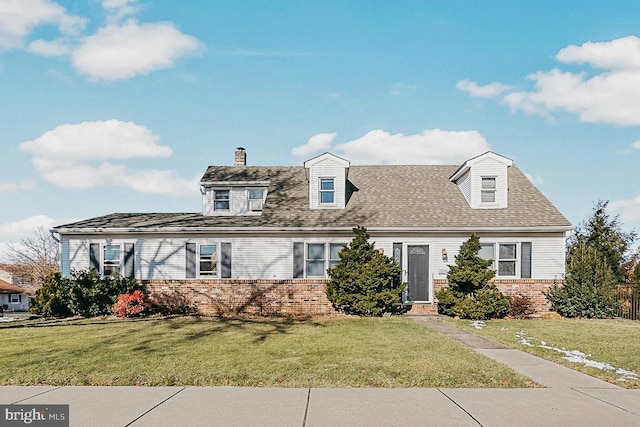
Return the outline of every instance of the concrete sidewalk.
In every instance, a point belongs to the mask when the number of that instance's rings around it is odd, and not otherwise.
[[[414,321],[464,343],[478,352],[509,366],[547,388],[525,389],[473,389],[431,388],[390,389],[254,388],[213,387],[98,387],[0,386],[0,404],[69,404],[71,426],[270,426],[494,426],[587,426],[640,425],[640,390],[627,390],[489,340],[472,333],[459,330],[428,318],[414,317]]]
[[[16,404],[70,404],[70,426],[354,426],[583,426],[640,425],[640,390],[585,388],[493,389],[300,389],[264,388],[202,387],[24,387],[5,386],[0,388],[0,402]]]

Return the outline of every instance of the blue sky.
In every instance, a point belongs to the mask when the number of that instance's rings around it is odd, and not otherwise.
[[[167,0],[0,0],[0,257],[8,242],[17,242],[35,229],[115,212],[197,212],[202,208],[197,182],[208,165],[232,165],[235,147],[246,147],[249,165],[297,165],[327,150],[358,164],[391,163],[458,164],[489,149],[512,159],[574,225],[587,218],[597,199],[610,200],[611,214],[617,214],[628,229],[640,227],[640,33],[640,1],[527,1],[232,1],[194,0],[180,4]]]

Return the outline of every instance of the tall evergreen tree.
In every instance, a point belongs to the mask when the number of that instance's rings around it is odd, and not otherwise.
[[[611,270],[615,279],[619,283],[623,283],[627,280],[624,265],[627,259],[627,253],[630,247],[636,239],[636,235],[634,231],[628,232],[623,231],[618,216],[611,218],[606,211],[609,202],[600,200],[595,205],[592,216],[587,220],[578,226],[573,236],[569,239],[568,246],[568,257],[583,245],[594,249],[598,255],[603,259]]]
[[[376,316],[395,311],[401,299],[401,292],[405,286],[401,279],[401,269],[393,258],[386,256],[375,248],[374,243],[369,242],[370,236],[365,227],[355,227],[353,231],[355,236],[348,246],[342,249],[339,253],[340,261],[327,271],[331,281],[327,282],[326,291],[327,297],[336,309],[345,313],[369,316]]]
[[[584,242],[577,242],[568,255],[565,282],[561,285],[554,285],[546,294],[547,299],[551,302],[553,310],[566,317],[606,318],[617,316],[619,309],[619,303],[616,293],[617,278],[605,259],[596,248]]]

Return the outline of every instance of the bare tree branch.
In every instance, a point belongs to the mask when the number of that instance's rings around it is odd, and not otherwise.
[[[2,267],[9,271],[21,284],[25,285],[40,286],[51,272],[58,271],[59,251],[59,246],[46,228],[40,227],[32,235],[24,238],[17,244],[9,244],[6,259],[8,263]]]

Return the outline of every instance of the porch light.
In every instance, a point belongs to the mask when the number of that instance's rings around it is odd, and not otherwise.
[[[442,254],[442,261],[446,263],[447,261],[448,263],[448,257],[447,250],[443,248],[441,252]]]

